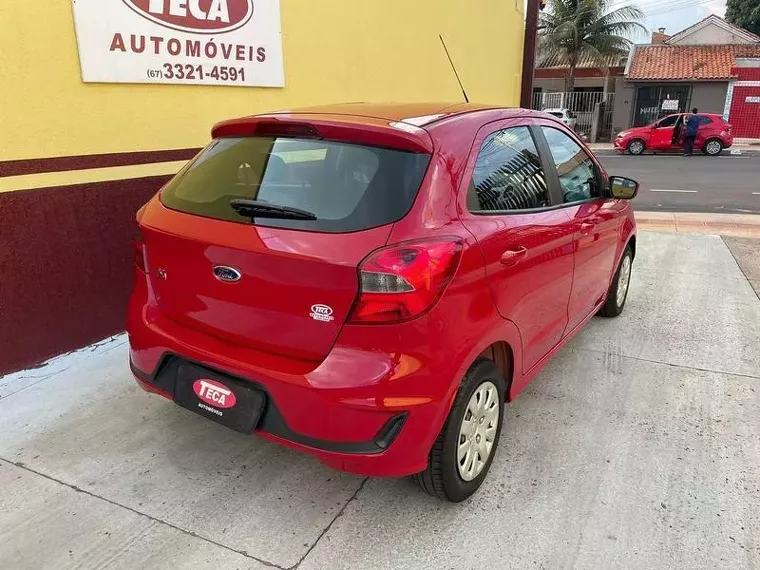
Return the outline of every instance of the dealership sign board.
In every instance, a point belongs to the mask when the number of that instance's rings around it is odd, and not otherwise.
[[[101,83],[151,83],[283,87],[284,77],[279,0],[72,0],[83,81]]]

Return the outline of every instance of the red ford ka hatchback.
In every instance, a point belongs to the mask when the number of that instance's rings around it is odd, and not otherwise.
[[[471,105],[380,105],[354,104],[276,113],[222,122],[212,129],[213,141],[138,212],[139,236],[135,243],[135,280],[128,315],[131,368],[141,386],[199,414],[240,432],[258,435],[313,454],[330,467],[371,476],[415,476],[425,491],[449,501],[463,501],[481,485],[493,460],[502,430],[504,404],[514,399],[548,360],[597,313],[611,318],[623,311],[636,248],[635,223],[630,202],[639,187],[630,179],[610,177],[572,131],[551,116],[532,111]]]

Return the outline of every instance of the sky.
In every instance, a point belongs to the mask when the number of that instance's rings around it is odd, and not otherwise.
[[[650,32],[661,27],[666,28],[666,33],[672,35],[690,26],[711,14],[715,14],[724,18],[726,6],[725,0],[633,0],[629,3],[636,5],[643,10],[646,17],[645,26]],[[646,43],[650,37],[640,35],[634,40],[638,43]]]
[[[612,8],[620,7],[626,5],[634,5],[640,8],[646,16],[643,24],[647,29],[647,34],[639,33],[633,40],[637,43],[649,43],[651,36],[651,32],[664,27],[666,34],[673,35],[705,18],[711,14],[715,14],[721,17],[725,17],[726,0],[610,0],[609,3]],[[523,2],[527,7],[527,0]]]

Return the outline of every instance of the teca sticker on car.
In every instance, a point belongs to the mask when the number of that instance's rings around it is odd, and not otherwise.
[[[209,379],[198,379],[193,384],[193,389],[195,393],[201,401],[215,408],[220,408],[225,409],[232,408],[236,403],[236,398],[231,389],[216,381]]]
[[[330,322],[334,321],[335,317],[333,315],[333,309],[327,305],[321,304],[316,304],[311,306],[310,317],[315,320],[325,322]]]
[[[122,0],[127,6],[141,16],[162,26],[175,30],[194,33],[219,34],[233,31],[243,26],[251,19],[254,9],[253,0]]]

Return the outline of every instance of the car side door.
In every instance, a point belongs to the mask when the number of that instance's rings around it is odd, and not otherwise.
[[[699,127],[694,146],[695,149],[702,149],[707,140],[711,137],[714,137],[722,139],[722,126],[714,121],[711,117],[704,115],[698,115]]]
[[[673,115],[666,117],[654,125],[650,139],[649,148],[652,150],[667,150],[672,147],[675,128],[679,115]]]
[[[540,127],[543,143],[547,145],[552,164],[550,176],[556,176],[562,192],[563,209],[572,221],[574,232],[574,278],[568,306],[568,317],[567,332],[571,331],[604,303],[613,275],[624,207],[616,201],[606,197],[608,181],[603,169],[572,132],[555,123],[544,122]]]
[[[459,209],[462,222],[479,243],[484,259],[487,286],[501,316],[512,321],[518,328],[522,342],[523,373],[528,372],[561,340],[567,325],[567,308],[572,286],[574,228],[566,209],[557,207],[557,190],[551,188],[546,177],[547,155],[539,152],[530,119],[509,119],[484,125],[477,134],[459,192]]]

